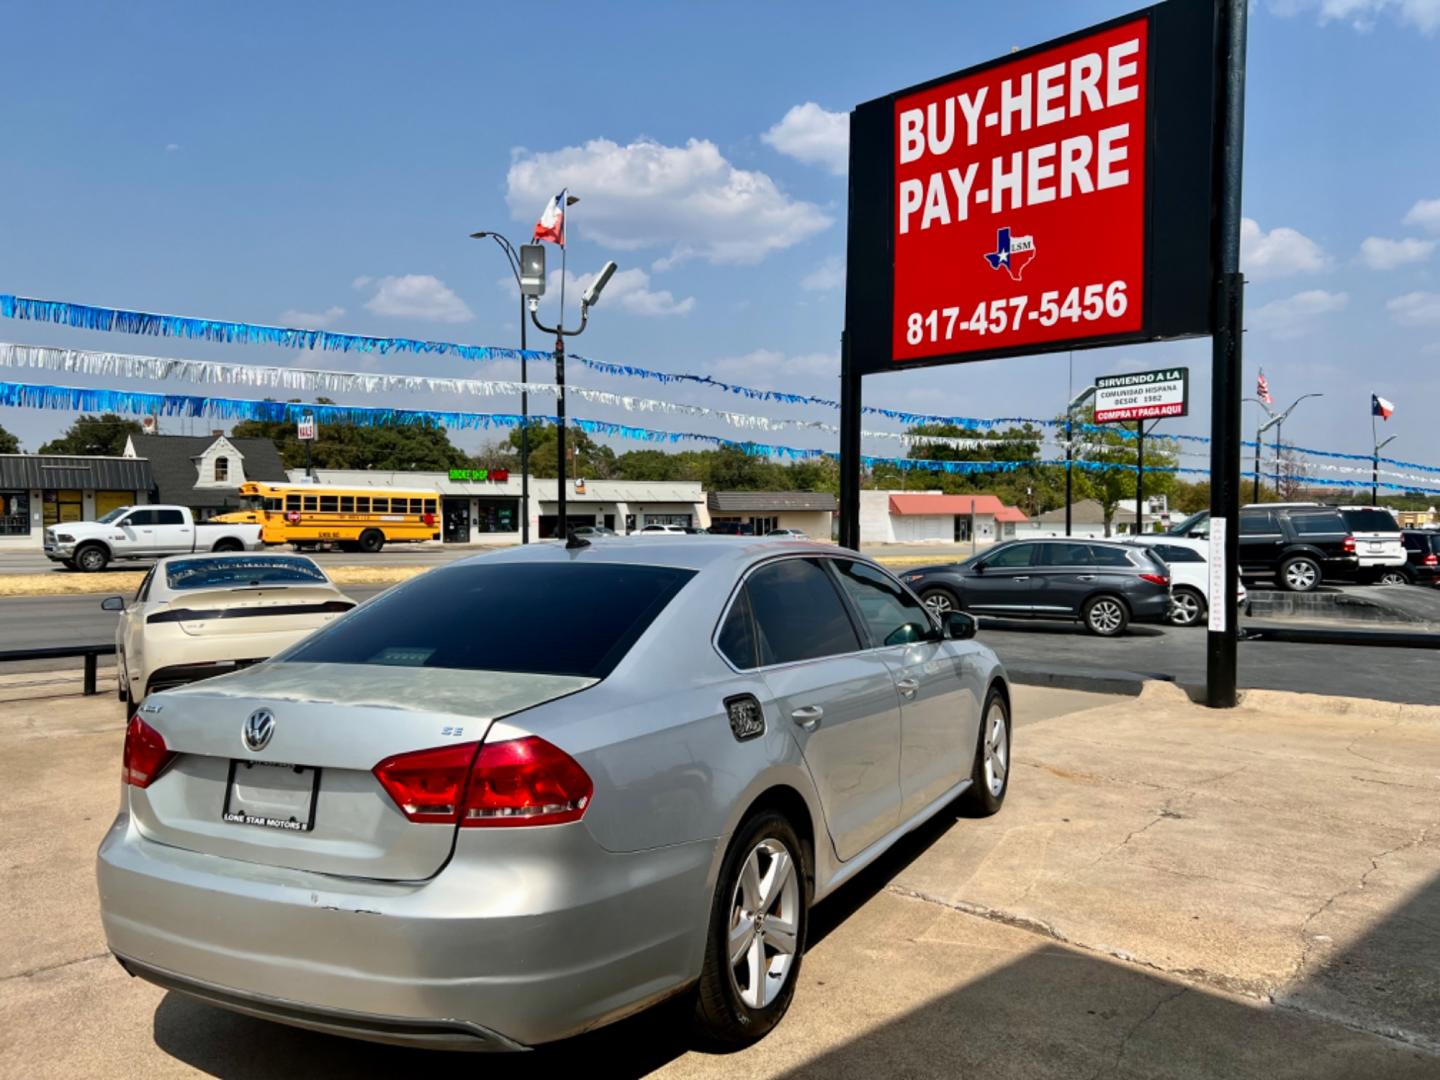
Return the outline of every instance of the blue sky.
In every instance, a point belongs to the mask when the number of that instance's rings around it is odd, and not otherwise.
[[[516,305],[500,253],[465,234],[491,227],[525,239],[548,194],[567,181],[582,199],[571,214],[570,270],[584,274],[613,257],[623,268],[575,349],[598,358],[825,395],[837,393],[845,191],[842,114],[857,102],[1134,9],[1112,0],[1014,0],[1006,4],[921,3],[524,5],[426,4],[0,4],[8,47],[0,79],[9,118],[0,148],[0,292],[184,314],[492,344],[516,343]],[[1252,9],[1246,156],[1247,393],[1262,364],[1279,405],[1316,390],[1285,427],[1287,441],[1368,453],[1370,392],[1395,401],[1393,455],[1440,465],[1430,434],[1440,381],[1440,0],[1257,0]],[[1067,357],[1056,354],[867,379],[867,403],[972,415],[1055,415],[1067,399]],[[133,337],[6,321],[0,340],[228,361],[482,377],[514,377],[514,366],[418,357],[376,359]],[[1197,414],[1172,429],[1207,433],[1209,344],[1202,341],[1074,354],[1075,386],[1106,373],[1189,363]],[[834,421],[829,414],[571,370],[572,383],[729,409]],[[58,415],[7,409],[0,420],[32,449],[67,421]],[[735,435],[734,429],[685,417],[645,415],[639,423]],[[788,432],[770,440],[832,449],[823,432]],[[104,380],[0,372],[2,378],[104,386]],[[572,402],[571,414],[623,420],[620,410]],[[455,407],[455,401],[408,394],[388,404]],[[512,411],[513,399],[471,400],[474,411]]]

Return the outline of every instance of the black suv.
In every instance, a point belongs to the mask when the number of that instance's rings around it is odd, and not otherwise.
[[[1245,577],[1271,577],[1286,591],[1310,592],[1326,579],[1354,579],[1359,569],[1355,540],[1340,510],[1316,506],[1256,506],[1242,507],[1239,522],[1239,548],[1240,574]],[[1203,538],[1209,535],[1209,512],[1200,512],[1169,530],[1172,535]]]
[[[1388,569],[1386,574],[1403,577],[1409,584],[1434,585],[1440,584],[1440,532],[1428,530],[1404,530],[1401,535],[1407,554],[1407,565]],[[1382,578],[1383,583],[1393,583]]]

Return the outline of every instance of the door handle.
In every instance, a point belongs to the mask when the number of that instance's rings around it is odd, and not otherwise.
[[[1090,582],[1096,580],[1096,575],[1080,575],[1077,580],[1084,582]]]
[[[895,685],[902,695],[908,698],[913,698],[918,689],[919,683],[917,679],[907,677],[897,680]]]
[[[816,705],[797,707],[791,713],[792,719],[805,730],[812,730],[816,727],[823,716],[823,707]]]
[[[1026,575],[1024,576],[1015,576],[1010,580],[1017,582],[1021,582],[1030,580],[1030,576]]]

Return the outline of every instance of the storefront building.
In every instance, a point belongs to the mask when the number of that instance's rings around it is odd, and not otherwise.
[[[147,460],[91,456],[13,454],[0,456],[0,548],[41,548],[45,527],[61,523],[93,520],[118,507],[148,502],[153,483],[150,464]]]
[[[1007,505],[994,495],[949,495],[938,491],[920,492],[869,490],[861,492],[861,537],[863,541],[877,543],[969,544],[986,545],[1012,538],[1028,518],[1020,509]]]
[[[315,483],[358,487],[430,489],[441,495],[442,537],[447,544],[498,545],[518,543],[521,535],[521,513],[529,513],[532,539],[545,539],[558,535],[557,479],[530,477],[529,507],[522,507],[520,475],[506,471],[466,468],[443,472],[316,469]],[[606,527],[622,535],[637,532],[647,524],[677,524],[688,527],[705,527],[710,523],[700,483],[568,480],[567,513],[569,528],[585,525]],[[291,471],[292,482],[305,479],[302,471]]]
[[[812,539],[831,540],[837,500],[833,494],[822,492],[767,492],[739,491],[735,492],[709,492],[707,503],[712,523],[732,522],[747,527],[753,535],[763,536],[777,529],[795,529]]]

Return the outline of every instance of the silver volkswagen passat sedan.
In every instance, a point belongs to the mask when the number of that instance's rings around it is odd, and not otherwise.
[[[765,1035],[785,1013],[798,981],[810,907],[958,797],[972,814],[995,813],[1006,795],[1011,723],[1006,675],[963,612],[941,623],[887,571],[846,551],[791,541],[698,539],[690,545],[642,538],[523,547],[439,567],[370,601],[270,661],[231,675],[150,696],[128,724],[123,754],[123,806],[98,851],[97,875],[108,945],[128,972],[228,1009],[312,1029],[387,1042],[445,1048],[520,1049],[578,1033],[677,993],[690,993],[698,1037],[713,1045],[740,1045]]]

